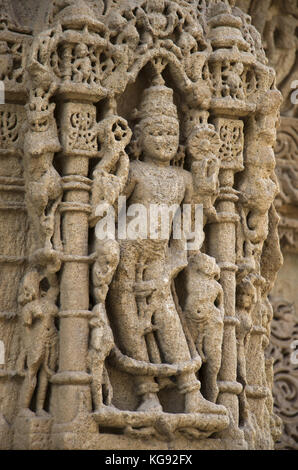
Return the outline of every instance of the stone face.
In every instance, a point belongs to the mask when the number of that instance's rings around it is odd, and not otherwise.
[[[271,449],[280,433],[280,419],[273,413],[272,384],[272,360],[265,358],[273,312],[268,297],[282,261],[277,230],[278,218],[273,204],[278,191],[274,152],[281,96],[275,85],[275,71],[268,66],[260,35],[234,1],[137,0],[108,2],[83,0],[41,1],[34,24],[29,20],[34,5],[29,0],[21,14],[19,2],[1,1],[0,44],[1,79],[5,86],[5,104],[0,105],[0,189],[1,245],[0,336],[6,354],[0,369],[0,447],[7,449]]]
[[[297,115],[297,37],[298,7],[296,3],[290,0],[265,0],[259,3],[257,0],[245,1],[238,0],[236,4],[252,16],[252,22],[261,34],[270,65],[276,70],[276,82],[284,97],[281,109],[281,124],[278,131],[275,153],[277,162],[276,172],[278,177],[280,191],[275,203],[280,217],[279,233],[284,260],[284,264],[278,275],[271,298],[274,312],[271,343],[268,353],[274,358],[274,387],[275,409],[277,413],[283,420],[284,427],[282,437],[277,443],[276,448],[281,449],[298,449],[297,416],[297,365],[296,361],[297,335],[298,309],[296,284],[298,272],[297,252],[298,248],[297,175],[298,149],[297,130],[298,126]]]

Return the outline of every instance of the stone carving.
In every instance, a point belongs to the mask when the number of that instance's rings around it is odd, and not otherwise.
[[[97,302],[92,311],[94,315],[90,322],[91,334],[89,356],[90,369],[92,376],[92,395],[96,411],[99,411],[103,403],[103,388],[105,388],[107,405],[111,405],[112,399],[112,389],[104,362],[114,346],[114,340],[112,331],[109,325],[105,307],[105,302],[109,287],[115,271],[119,262],[119,244],[115,241],[106,241],[98,246],[96,252],[97,257],[93,267],[93,274],[94,296]]]
[[[264,45],[270,64],[276,71],[276,82],[283,95],[281,126],[278,132],[277,143],[275,149],[277,164],[276,172],[278,177],[280,192],[275,203],[280,216],[279,231],[281,245],[285,259],[285,272],[288,268],[292,254],[297,252],[297,242],[298,238],[296,214],[297,199],[296,195],[297,183],[297,171],[296,166],[297,144],[296,132],[297,124],[296,82],[297,62],[297,40],[296,35],[298,11],[295,2],[290,1],[268,0],[261,2],[253,1],[245,2],[238,0],[237,5],[252,16],[252,22],[262,36]],[[295,442],[292,438],[289,428],[284,419],[284,433],[278,444],[278,448],[293,448],[297,447]],[[291,292],[287,290],[284,277],[281,273],[277,280],[274,296],[280,297],[283,289],[285,290],[284,298],[291,297]],[[275,392],[276,402],[283,403],[287,410],[288,404],[282,400],[282,389],[279,393]],[[294,373],[288,368],[288,382],[292,380],[290,376]],[[280,409],[278,414],[283,418],[285,413]],[[271,342],[275,342],[274,335]],[[287,281],[290,282],[290,273]],[[282,329],[282,320],[280,324]]]
[[[284,432],[277,442],[277,449],[293,449],[297,448],[297,423],[296,419],[297,409],[297,364],[293,363],[292,356],[294,352],[292,346],[293,338],[297,338],[297,324],[295,321],[294,305],[280,298],[274,297],[272,302],[274,313],[274,318],[272,324],[271,344],[268,352],[268,356],[273,358],[274,364],[274,385],[273,389],[274,393],[275,409],[276,413],[282,418],[284,428]]]
[[[58,206],[62,199],[62,188],[61,179],[53,164],[54,153],[59,151],[61,147],[57,135],[57,129],[53,114],[55,108],[55,104],[49,104],[50,95],[54,92],[55,86],[49,84],[50,77],[45,77],[37,71],[35,78],[39,81],[40,86],[34,90],[29,103],[26,108],[29,127],[26,133],[24,140],[25,179],[26,191],[26,200],[27,206],[34,230],[34,235],[36,238],[36,247],[42,249],[50,250],[53,246],[52,240],[57,222],[57,212]]]
[[[195,202],[203,204],[205,215],[210,217],[215,214],[214,204],[219,192],[219,185],[218,178],[221,161],[218,156],[218,152],[221,145],[221,141],[217,133],[212,125],[203,125],[205,124],[193,128],[188,138],[187,145],[187,149],[192,161],[191,166],[191,171],[193,179],[194,191],[196,198]]]
[[[247,377],[246,350],[249,336],[253,326],[252,311],[255,305],[257,298],[257,292],[252,280],[246,277],[237,285],[236,310],[237,320],[239,321],[236,327],[237,349],[237,356],[238,360],[237,367],[237,375],[238,381],[243,385],[243,390],[239,396],[240,418],[243,424],[244,429],[247,435],[253,434],[253,425],[246,394],[246,389],[248,384]]]
[[[98,127],[98,138],[102,144],[101,152],[102,158],[93,171],[93,183],[91,203],[93,210],[93,216],[89,219],[92,226],[99,220],[96,216],[96,209],[101,206],[103,210],[105,205],[114,206],[125,187],[129,172],[129,158],[125,151],[125,147],[129,144],[132,134],[126,121],[118,116],[111,114],[102,121]],[[113,110],[109,110],[109,114]]]
[[[20,408],[26,413],[33,414],[30,409],[34,392],[38,387],[36,398],[36,412],[37,416],[42,416],[45,411],[45,402],[48,384],[50,377],[54,374],[57,363],[58,355],[58,333],[55,324],[55,318],[58,312],[56,304],[59,289],[59,285],[56,276],[54,275],[43,278],[38,271],[29,271],[24,277],[22,283],[18,300],[22,308],[22,348],[20,357],[18,367],[21,372],[25,369],[25,377],[20,399]],[[42,280],[47,280],[49,284],[47,292],[42,290]]]
[[[284,99],[282,110],[283,115],[296,117],[296,113],[297,106],[291,102],[290,97],[293,91],[291,87],[292,83],[296,78],[297,68],[297,40],[295,30],[297,27],[297,7],[292,0],[287,0],[283,2],[276,0],[267,0],[264,2],[258,2],[254,0],[246,2],[240,0],[236,3],[252,16],[252,22],[261,34],[263,38],[264,46],[271,65],[276,70],[277,78],[277,84],[283,95]]]
[[[249,18],[231,1],[144,0],[101,2],[86,0],[55,0],[40,3],[40,26],[32,32],[5,18],[5,34],[14,28],[18,47],[0,36],[0,62],[6,82],[15,80],[18,84],[15,95],[10,87],[9,104],[2,106],[0,136],[6,154],[23,162],[18,174],[7,174],[0,164],[0,191],[17,193],[22,178],[23,198],[12,202],[26,209],[28,230],[15,244],[23,248],[22,257],[3,256],[3,261],[17,267],[19,289],[17,311],[0,315],[14,334],[7,354],[8,362],[3,371],[3,389],[14,394],[10,405],[1,402],[0,436],[6,432],[5,448],[41,449],[110,448],[121,442],[125,448],[169,447],[271,449],[278,434],[272,403],[272,373],[264,354],[272,315],[267,298],[280,262],[276,222],[273,203],[277,190],[273,149],[281,94],[275,89],[274,72],[267,66],[260,39]],[[12,11],[5,1],[5,10],[10,19]],[[200,227],[197,220],[200,207],[203,211]]]
[[[278,133],[277,144],[275,149],[277,160],[277,174],[279,182],[280,190],[276,203],[276,206],[280,213],[281,220],[279,229],[281,244],[284,250],[297,250],[297,224],[295,219],[286,208],[288,206],[297,206],[297,150],[296,123],[296,119],[283,117],[281,121],[281,126]]]
[[[0,112],[1,126],[1,132],[0,136],[1,146],[2,149],[6,149],[13,148],[15,144],[18,141],[19,137],[20,128],[19,117],[14,106],[7,106],[5,112],[4,110]]]
[[[173,259],[174,253],[168,249],[169,239],[160,239],[160,234],[156,240],[147,239],[127,240],[120,244],[120,262],[111,289],[112,314],[120,344],[126,354],[140,361],[162,362],[163,356],[168,364],[191,361],[191,357],[171,290],[174,277],[184,266],[185,260]],[[178,138],[179,126],[176,109],[172,100],[172,91],[164,85],[162,78],[158,76],[153,80],[153,84],[145,93],[138,114],[137,133],[140,139],[139,146],[142,153],[142,161],[131,162],[128,186],[124,191],[131,204],[141,203],[149,209],[149,204],[161,204],[167,201],[171,204],[180,205],[182,201],[190,201],[191,177],[185,170],[170,166],[170,162],[175,156],[178,149]],[[184,412],[189,413],[206,413],[223,414],[223,409],[206,401],[199,392],[199,384],[194,373],[178,373],[177,380],[178,390],[185,395]],[[159,389],[153,377],[137,376],[137,392],[142,399],[137,411],[144,412],[156,412],[162,410],[156,394]]]
[[[189,323],[189,328],[192,333],[196,347],[201,357],[204,364],[204,375],[205,379],[204,384],[206,397],[212,402],[216,403],[218,392],[217,378],[221,364],[221,352],[223,333],[223,292],[222,288],[218,282],[220,274],[220,269],[216,264],[214,259],[201,253],[190,259],[186,273],[186,281],[185,283],[187,295],[186,301],[184,307],[184,312]]]
[[[297,146],[298,144],[295,129],[296,120],[291,118],[283,118],[280,130],[279,130],[276,148],[277,168],[277,173],[280,184],[280,193],[277,201],[276,202],[277,207],[286,204],[297,204]]]

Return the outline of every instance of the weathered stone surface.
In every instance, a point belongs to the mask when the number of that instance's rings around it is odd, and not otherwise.
[[[0,105],[0,175],[1,259],[2,268],[0,333],[5,349],[5,360],[0,370],[0,426],[1,446],[6,449],[147,449],[271,449],[280,433],[280,419],[273,413],[272,384],[272,361],[265,358],[273,312],[268,297],[281,262],[277,229],[277,216],[273,203],[279,190],[275,170],[274,147],[282,97],[276,87],[274,70],[268,66],[260,35],[234,1],[120,0],[111,2],[82,0],[41,1],[34,24],[30,19],[35,3],[26,1],[21,14],[19,1],[2,1],[0,17],[1,77],[6,89],[5,104]],[[153,214],[171,207],[156,218]],[[183,208],[183,225],[178,223]]]
[[[273,353],[275,376],[274,386],[275,408],[276,412],[283,419],[284,431],[281,440],[277,443],[277,448],[290,449],[298,449],[297,414],[297,394],[295,352],[297,337],[298,310],[297,293],[298,261],[297,257],[298,243],[298,208],[297,192],[298,188],[297,177],[298,148],[297,131],[298,126],[297,101],[298,78],[297,71],[297,41],[298,7],[296,2],[291,0],[265,0],[260,2],[256,0],[247,1],[238,0],[236,4],[252,16],[252,22],[262,35],[264,45],[270,65],[276,70],[277,87],[281,90],[284,99],[281,109],[281,123],[278,133],[275,151],[277,163],[276,172],[279,180],[280,192],[275,204],[280,216],[279,231],[284,260],[284,265],[278,275],[273,294],[274,318],[272,338],[269,354]]]

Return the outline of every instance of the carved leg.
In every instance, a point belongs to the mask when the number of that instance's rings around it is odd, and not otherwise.
[[[142,361],[149,362],[149,358],[146,343],[141,326],[133,286],[135,282],[136,274],[136,266],[138,262],[139,255],[137,249],[133,246],[129,245],[125,247],[125,258],[121,259],[118,268],[116,275],[116,279],[112,282],[109,293],[112,316],[111,323],[115,325],[117,329],[117,337],[119,340],[119,345],[125,354],[135,359]],[[135,378],[137,393],[141,398],[141,402],[138,411],[161,410],[161,406],[156,394],[159,388],[153,377],[144,376],[140,376]]]
[[[55,200],[54,201],[50,199],[49,198],[48,204],[45,210],[46,217],[45,218],[45,231],[46,235],[45,244],[45,248],[50,249],[52,249],[53,245],[53,239],[55,235],[56,216],[58,207],[60,203],[62,198],[60,197]]]
[[[103,371],[104,365],[102,361],[97,360],[96,356],[96,352],[94,350],[94,354],[92,360],[92,364],[91,368],[92,372],[92,380],[91,385],[92,397],[95,408],[95,411],[97,411],[102,407],[103,403],[103,395],[102,391],[103,381]]]
[[[48,375],[44,366],[42,366],[42,367],[39,374],[39,381],[37,393],[36,404],[36,412],[38,416],[43,416],[41,415],[47,414],[44,409],[44,407],[46,396],[48,385]]]
[[[214,319],[209,321],[207,326],[205,327],[203,348],[206,359],[206,363],[202,367],[202,371],[204,378],[204,387],[203,392],[205,397],[211,402],[216,403],[219,390],[218,391],[217,378],[221,365],[221,356],[223,332],[223,322],[219,319]]]
[[[246,362],[244,342],[244,338],[240,338],[237,343],[237,355],[238,359],[237,370],[237,377],[240,384],[241,382],[243,389],[239,397],[239,409],[240,407],[239,413],[240,423],[242,420],[242,424],[245,424],[248,418],[248,404],[245,392],[245,388],[247,384],[246,371]]]
[[[35,363],[28,364],[28,371],[24,381],[22,390],[21,395],[21,399],[20,401],[22,410],[23,409],[28,409],[30,408],[31,400],[37,384],[37,374],[42,361],[42,356],[40,356],[37,361],[33,362]]]
[[[109,377],[108,373],[105,366],[103,368],[103,398],[105,403],[109,406],[111,406],[113,397],[113,390]]]
[[[178,363],[190,361],[191,357],[183,329],[177,312],[173,300],[170,289],[168,295],[165,299],[159,310],[154,314],[154,323],[157,328],[156,336],[157,340],[166,362],[171,363]],[[220,407],[204,399],[200,392],[200,384],[194,372],[178,375],[177,380],[178,390],[185,395],[185,413],[192,413],[201,412],[204,413],[218,413],[225,410]]]

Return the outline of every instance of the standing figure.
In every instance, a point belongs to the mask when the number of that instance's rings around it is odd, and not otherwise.
[[[243,64],[240,61],[232,65],[228,62],[224,63],[225,68],[222,73],[223,85],[223,91],[225,96],[234,99],[245,100],[245,94],[243,88],[243,82],[241,76],[243,74],[244,70]]]
[[[11,53],[6,41],[0,41],[0,80],[4,80],[8,75],[12,73],[13,69],[13,57]]]
[[[109,109],[107,117],[98,125],[98,134],[101,145],[101,150],[102,158],[93,171],[93,180],[91,200],[92,212],[89,222],[92,228],[100,219],[97,213],[98,206],[102,213],[106,210],[115,205],[119,196],[123,192],[129,173],[129,158],[124,149],[129,143],[132,134],[126,121],[122,118],[113,114],[113,110]]]
[[[156,238],[152,240],[149,228],[146,237],[141,236],[135,240],[120,240],[120,261],[114,278],[112,282],[109,295],[111,308],[110,313],[113,319],[119,341],[119,346],[123,353],[139,361],[155,362],[159,351],[160,361],[169,364],[185,363],[192,359],[184,330],[173,295],[173,281],[177,275],[188,263],[184,260],[172,271],[168,268],[171,261],[171,250],[179,257],[179,248],[169,233],[164,238],[159,225]],[[179,124],[176,106],[173,101],[173,90],[165,86],[161,75],[156,74],[151,87],[146,90],[138,113],[139,122],[135,128],[135,134],[141,154],[140,160],[131,162],[129,178],[124,193],[127,197],[129,205],[140,204],[150,212],[150,205],[155,204],[156,207],[179,205],[190,202],[193,190],[191,174],[182,168],[169,165],[177,154],[179,143]],[[224,413],[225,409],[204,399],[200,391],[200,384],[194,371],[178,372],[176,382],[179,392],[184,395],[184,413]],[[137,411],[150,411],[154,412],[162,410],[157,394],[159,387],[153,376],[141,374],[136,377],[136,388],[141,400]],[[150,304],[153,292],[163,289],[158,308],[152,310],[151,327],[144,328],[144,322],[140,322],[140,302]],[[170,227],[175,215],[174,210],[169,219]],[[139,266],[143,266],[140,277]],[[147,335],[151,335],[148,342]]]
[[[195,126],[188,137],[187,146],[188,152],[191,158],[191,170],[195,192],[195,202],[203,205],[204,211],[205,221],[206,223],[208,217],[216,214],[214,203],[219,193],[219,180],[220,160],[217,155],[220,147],[220,137],[211,125],[204,124],[204,125]]]
[[[46,278],[35,270],[27,273],[23,280],[18,300],[22,310],[22,351],[18,366],[19,369],[24,369],[26,364],[25,375],[20,401],[22,410],[29,410],[32,405],[33,395],[37,387],[36,402],[36,414],[41,416],[47,413],[44,409],[46,396],[50,377],[54,374],[57,363],[58,355],[58,333],[55,324],[55,318],[58,312],[56,302],[59,290],[59,286],[56,274],[50,275]],[[47,291],[42,291],[41,282],[44,278],[48,281],[49,286]]]
[[[105,365],[105,360],[110,353],[114,345],[114,338],[106,313],[105,302],[109,286],[119,261],[119,246],[117,242],[113,240],[108,240],[104,242],[97,242],[97,247],[96,251],[97,257],[92,269],[93,292],[96,303],[92,311],[93,315],[89,324],[91,329],[88,359],[88,365],[92,378],[91,388],[93,401],[96,412],[102,407],[104,400],[107,405],[111,405],[112,399],[112,389]]]
[[[223,303],[223,290],[218,281],[220,276],[220,270],[216,263],[215,259],[208,256],[202,253],[198,253],[190,258],[189,263],[185,271],[186,301],[183,309],[185,314],[198,351],[204,363],[202,372],[204,376],[204,388],[206,398],[215,403],[218,395],[217,377],[221,366],[221,351],[223,336],[223,318],[224,314]]]
[[[73,80],[78,83],[87,83],[90,77],[90,73],[92,69],[91,62],[89,55],[89,51],[86,44],[81,43],[76,45],[74,52],[75,58],[73,65]]]
[[[243,389],[239,396],[240,417],[240,421],[247,432],[253,429],[252,423],[250,422],[249,407],[246,396],[247,377],[246,372],[246,349],[247,341],[253,325],[252,316],[253,309],[257,301],[257,292],[251,280],[246,278],[237,286],[236,307],[236,315],[239,322],[236,327],[237,351],[237,381],[242,384]]]
[[[63,191],[61,179],[53,164],[54,155],[61,150],[54,113],[55,103],[50,103],[50,99],[56,88],[51,82],[51,77],[47,74],[34,62],[30,69],[33,78],[37,83],[41,82],[38,87],[30,92],[30,102],[26,106],[28,126],[24,141],[24,161],[26,194],[25,198],[29,217],[32,224],[32,230],[35,240],[35,249],[42,249],[51,250],[55,244],[54,239],[59,245],[60,217],[58,208],[62,198]]]

